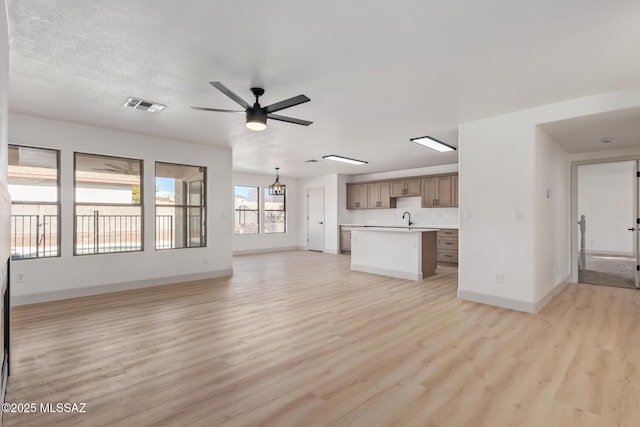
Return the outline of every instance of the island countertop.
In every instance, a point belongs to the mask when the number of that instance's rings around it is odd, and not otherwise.
[[[434,228],[410,227],[394,226],[392,227],[354,227],[350,230],[355,231],[380,232],[405,233],[430,232],[435,232],[440,229]]]
[[[409,228],[432,229],[451,229],[456,230],[460,227],[456,225],[425,224],[427,225],[413,225],[409,227],[407,225],[397,224],[388,225],[382,224],[374,224],[352,223],[342,223],[338,226],[346,228],[372,228],[376,229],[385,228]]]
[[[420,280],[435,274],[437,250],[437,233],[438,229],[413,227],[390,228],[374,227],[356,227],[351,229],[351,270],[383,275],[412,280]]]

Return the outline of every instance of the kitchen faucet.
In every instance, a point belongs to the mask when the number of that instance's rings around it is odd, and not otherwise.
[[[408,215],[409,216],[408,221],[408,226],[414,225],[413,224],[413,222],[411,220],[411,214],[408,212],[404,212],[402,218],[403,219],[405,219],[405,215]]]

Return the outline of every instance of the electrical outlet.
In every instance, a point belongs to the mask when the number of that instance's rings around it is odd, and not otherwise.
[[[558,273],[559,273],[559,266],[557,263],[555,267],[555,272]]]
[[[504,282],[504,274],[502,273],[496,273],[496,284],[503,284]]]
[[[520,210],[514,210],[513,213],[513,220],[516,222],[520,222],[523,220],[524,212]]]
[[[20,273],[16,274],[16,283],[24,283],[25,275],[23,273]]]
[[[202,263],[206,265],[206,263],[207,265],[209,261],[208,257],[203,257],[202,262]]]

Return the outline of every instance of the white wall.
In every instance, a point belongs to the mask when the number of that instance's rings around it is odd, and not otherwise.
[[[536,249],[535,282],[534,301],[539,301],[564,282],[569,280],[570,270],[570,251],[571,243],[570,228],[572,224],[567,214],[570,210],[570,190],[571,186],[570,175],[570,164],[567,153],[559,146],[557,142],[541,129],[536,127],[536,222],[535,229]]]
[[[83,184],[82,187],[78,186],[76,188],[76,195],[78,196],[78,200],[81,200],[86,203],[130,203],[133,199],[133,192],[131,186],[105,185],[99,185]]]
[[[7,176],[8,154],[7,138],[8,126],[8,84],[9,62],[8,30],[6,2],[3,0],[0,3],[0,278],[5,272],[5,261],[10,257],[10,198],[7,189]]]
[[[7,183],[8,150],[7,146],[8,120],[8,94],[9,72],[9,52],[7,12],[5,0],[1,0],[0,3],[0,191],[6,189]]]
[[[558,205],[550,208],[554,213],[549,224],[539,225],[536,218],[538,207],[542,207],[540,200],[538,175],[545,172],[549,159],[536,150],[540,133],[535,129],[538,124],[640,106],[640,88],[633,88],[544,106],[468,123],[461,124],[459,128],[460,204],[459,297],[527,311],[536,311],[541,308],[555,289],[541,298],[544,289],[554,288],[548,273],[537,274],[536,269],[550,262],[539,259],[542,253],[554,253],[561,245],[556,241],[561,238],[537,239],[536,234],[568,223],[569,209]],[[559,271],[569,271],[568,261],[558,257]],[[555,189],[564,173],[558,169],[556,181],[549,184]],[[547,147],[546,151],[553,157],[554,149]]]
[[[7,145],[8,120],[8,84],[9,62],[8,30],[6,2],[3,0],[0,3],[0,280],[5,277],[6,271],[5,264],[10,255],[10,198],[7,188],[8,143]]]
[[[349,210],[350,219],[346,223],[373,225],[407,225],[407,219],[401,219],[405,210],[411,213],[412,222],[417,226],[458,228],[459,218],[459,208],[421,208],[421,197],[396,198],[396,208],[386,209],[375,209]],[[352,176],[351,182],[358,182],[416,176],[458,172],[458,164],[450,164],[431,167],[386,172],[382,173],[365,174]]]
[[[299,187],[300,187],[299,180],[280,175],[280,182],[287,186],[286,195],[286,233],[233,235],[233,250],[234,254],[252,253],[272,251],[277,250],[287,250],[299,248],[300,216],[299,212],[301,205]],[[260,200],[262,205],[264,198],[264,189],[274,182],[276,175],[263,175],[240,173],[233,172],[233,185],[255,186],[261,187]],[[263,216],[259,220],[263,223]]]
[[[574,154],[569,154],[569,160],[572,162],[577,162],[608,159],[616,159],[640,156],[640,144],[636,147],[631,147],[591,152]]]
[[[57,149],[61,149],[61,258],[16,261],[12,264],[13,294],[16,303],[32,302],[150,285],[170,283],[175,281],[226,275],[232,273],[232,158],[230,150],[160,138],[15,114],[10,114],[9,142],[15,144]],[[73,257],[73,155],[74,151],[88,152],[141,159],[145,161],[143,186],[145,223],[143,252]],[[209,194],[207,210],[207,247],[159,251],[155,251],[154,221],[154,161],[170,162],[208,167],[207,186]],[[23,275],[24,283],[17,284],[14,279],[19,274]]]
[[[577,170],[578,196],[578,217],[586,214],[586,251],[592,253],[601,253],[625,255],[633,255],[634,236],[627,229],[634,225],[633,192],[633,182],[635,178],[635,161],[618,162],[578,165]]]
[[[32,183],[26,184],[20,183],[22,184],[9,184],[8,189],[13,196],[13,199],[19,201],[30,201],[53,202],[57,200],[58,193],[55,185],[45,184],[40,184]]]

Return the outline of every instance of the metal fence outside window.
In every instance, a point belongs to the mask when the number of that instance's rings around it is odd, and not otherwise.
[[[142,219],[141,215],[100,215],[99,211],[94,211],[94,215],[76,215],[76,254],[79,255],[118,252],[122,252],[137,251],[141,250],[142,234]]]
[[[50,257],[58,256],[58,215],[11,215],[11,253],[12,259],[24,259]]]

